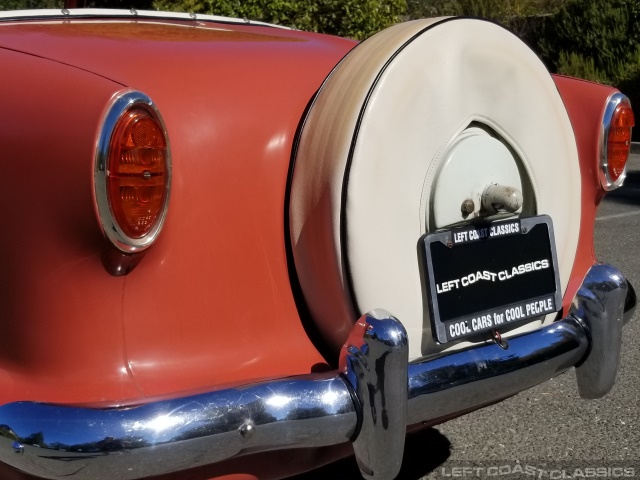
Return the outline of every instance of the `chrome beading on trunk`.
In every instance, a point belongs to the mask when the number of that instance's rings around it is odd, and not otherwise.
[[[619,358],[620,330],[635,308],[635,297],[621,273],[609,265],[594,265],[588,274],[567,317],[541,330],[509,338],[507,350],[492,342],[435,358],[406,363],[406,333],[400,322],[384,311],[374,311],[360,318],[342,352],[341,370],[276,380],[126,408],[95,409],[26,402],[8,404],[0,407],[0,461],[38,477],[52,479],[103,480],[127,480],[180,471],[248,454],[276,449],[326,446],[352,441],[363,475],[376,479],[393,479],[401,463],[405,426],[430,421],[492,403],[542,382],[576,365],[580,394],[585,397],[602,396],[611,386]]]

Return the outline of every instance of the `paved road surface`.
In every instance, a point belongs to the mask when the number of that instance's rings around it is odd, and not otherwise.
[[[453,468],[483,463],[487,467],[502,467],[503,474],[516,467],[517,461],[522,466],[533,466],[543,471],[547,462],[554,462],[554,468],[568,469],[566,475],[574,475],[576,467],[586,476],[590,467],[618,467],[635,468],[635,477],[640,479],[640,322],[637,314],[624,331],[621,367],[616,384],[609,395],[600,400],[586,401],[578,397],[573,370],[503,402],[422,432],[408,448],[400,478],[408,480],[450,478],[458,473],[468,478],[477,478],[475,471],[462,472]],[[634,155],[630,161],[629,173],[625,187],[608,195],[599,210],[596,223],[596,252],[600,260],[616,265],[627,276],[640,292],[640,155]],[[300,480],[333,479],[354,480],[360,478],[355,462],[345,460],[314,474],[296,477]],[[610,470],[611,477],[631,471]],[[551,473],[538,474],[542,478],[550,478]],[[498,475],[492,478],[516,478]]]

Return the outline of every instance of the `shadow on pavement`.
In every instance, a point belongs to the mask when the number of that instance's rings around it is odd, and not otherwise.
[[[422,431],[408,435],[405,445],[403,462],[400,473],[395,480],[418,480],[433,471],[446,461],[450,454],[450,441],[435,428],[429,428]],[[309,473],[291,477],[290,480],[325,480],[329,478],[333,480],[361,480],[362,478],[354,458],[351,457],[326,466]]]

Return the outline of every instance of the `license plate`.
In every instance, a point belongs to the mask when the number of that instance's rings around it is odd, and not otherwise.
[[[493,330],[500,330],[559,310],[561,306],[561,295],[553,228],[551,219],[547,215],[520,219],[477,224],[429,234],[422,237],[422,261],[434,340],[443,344]]]

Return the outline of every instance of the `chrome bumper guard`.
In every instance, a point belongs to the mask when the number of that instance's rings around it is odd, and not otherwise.
[[[491,343],[408,364],[408,338],[401,323],[383,310],[370,312],[359,320],[344,347],[338,371],[275,380],[128,408],[92,409],[20,401],[0,407],[0,461],[38,477],[50,479],[124,480],[175,472],[248,454],[276,449],[327,446],[351,441],[364,478],[394,479],[400,468],[407,425],[425,423],[495,402],[533,386],[576,366],[579,393],[586,399],[605,395],[612,387],[619,360],[622,326],[633,316],[635,295],[622,274],[609,265],[592,266],[567,317],[535,332],[509,338],[507,348]]]

